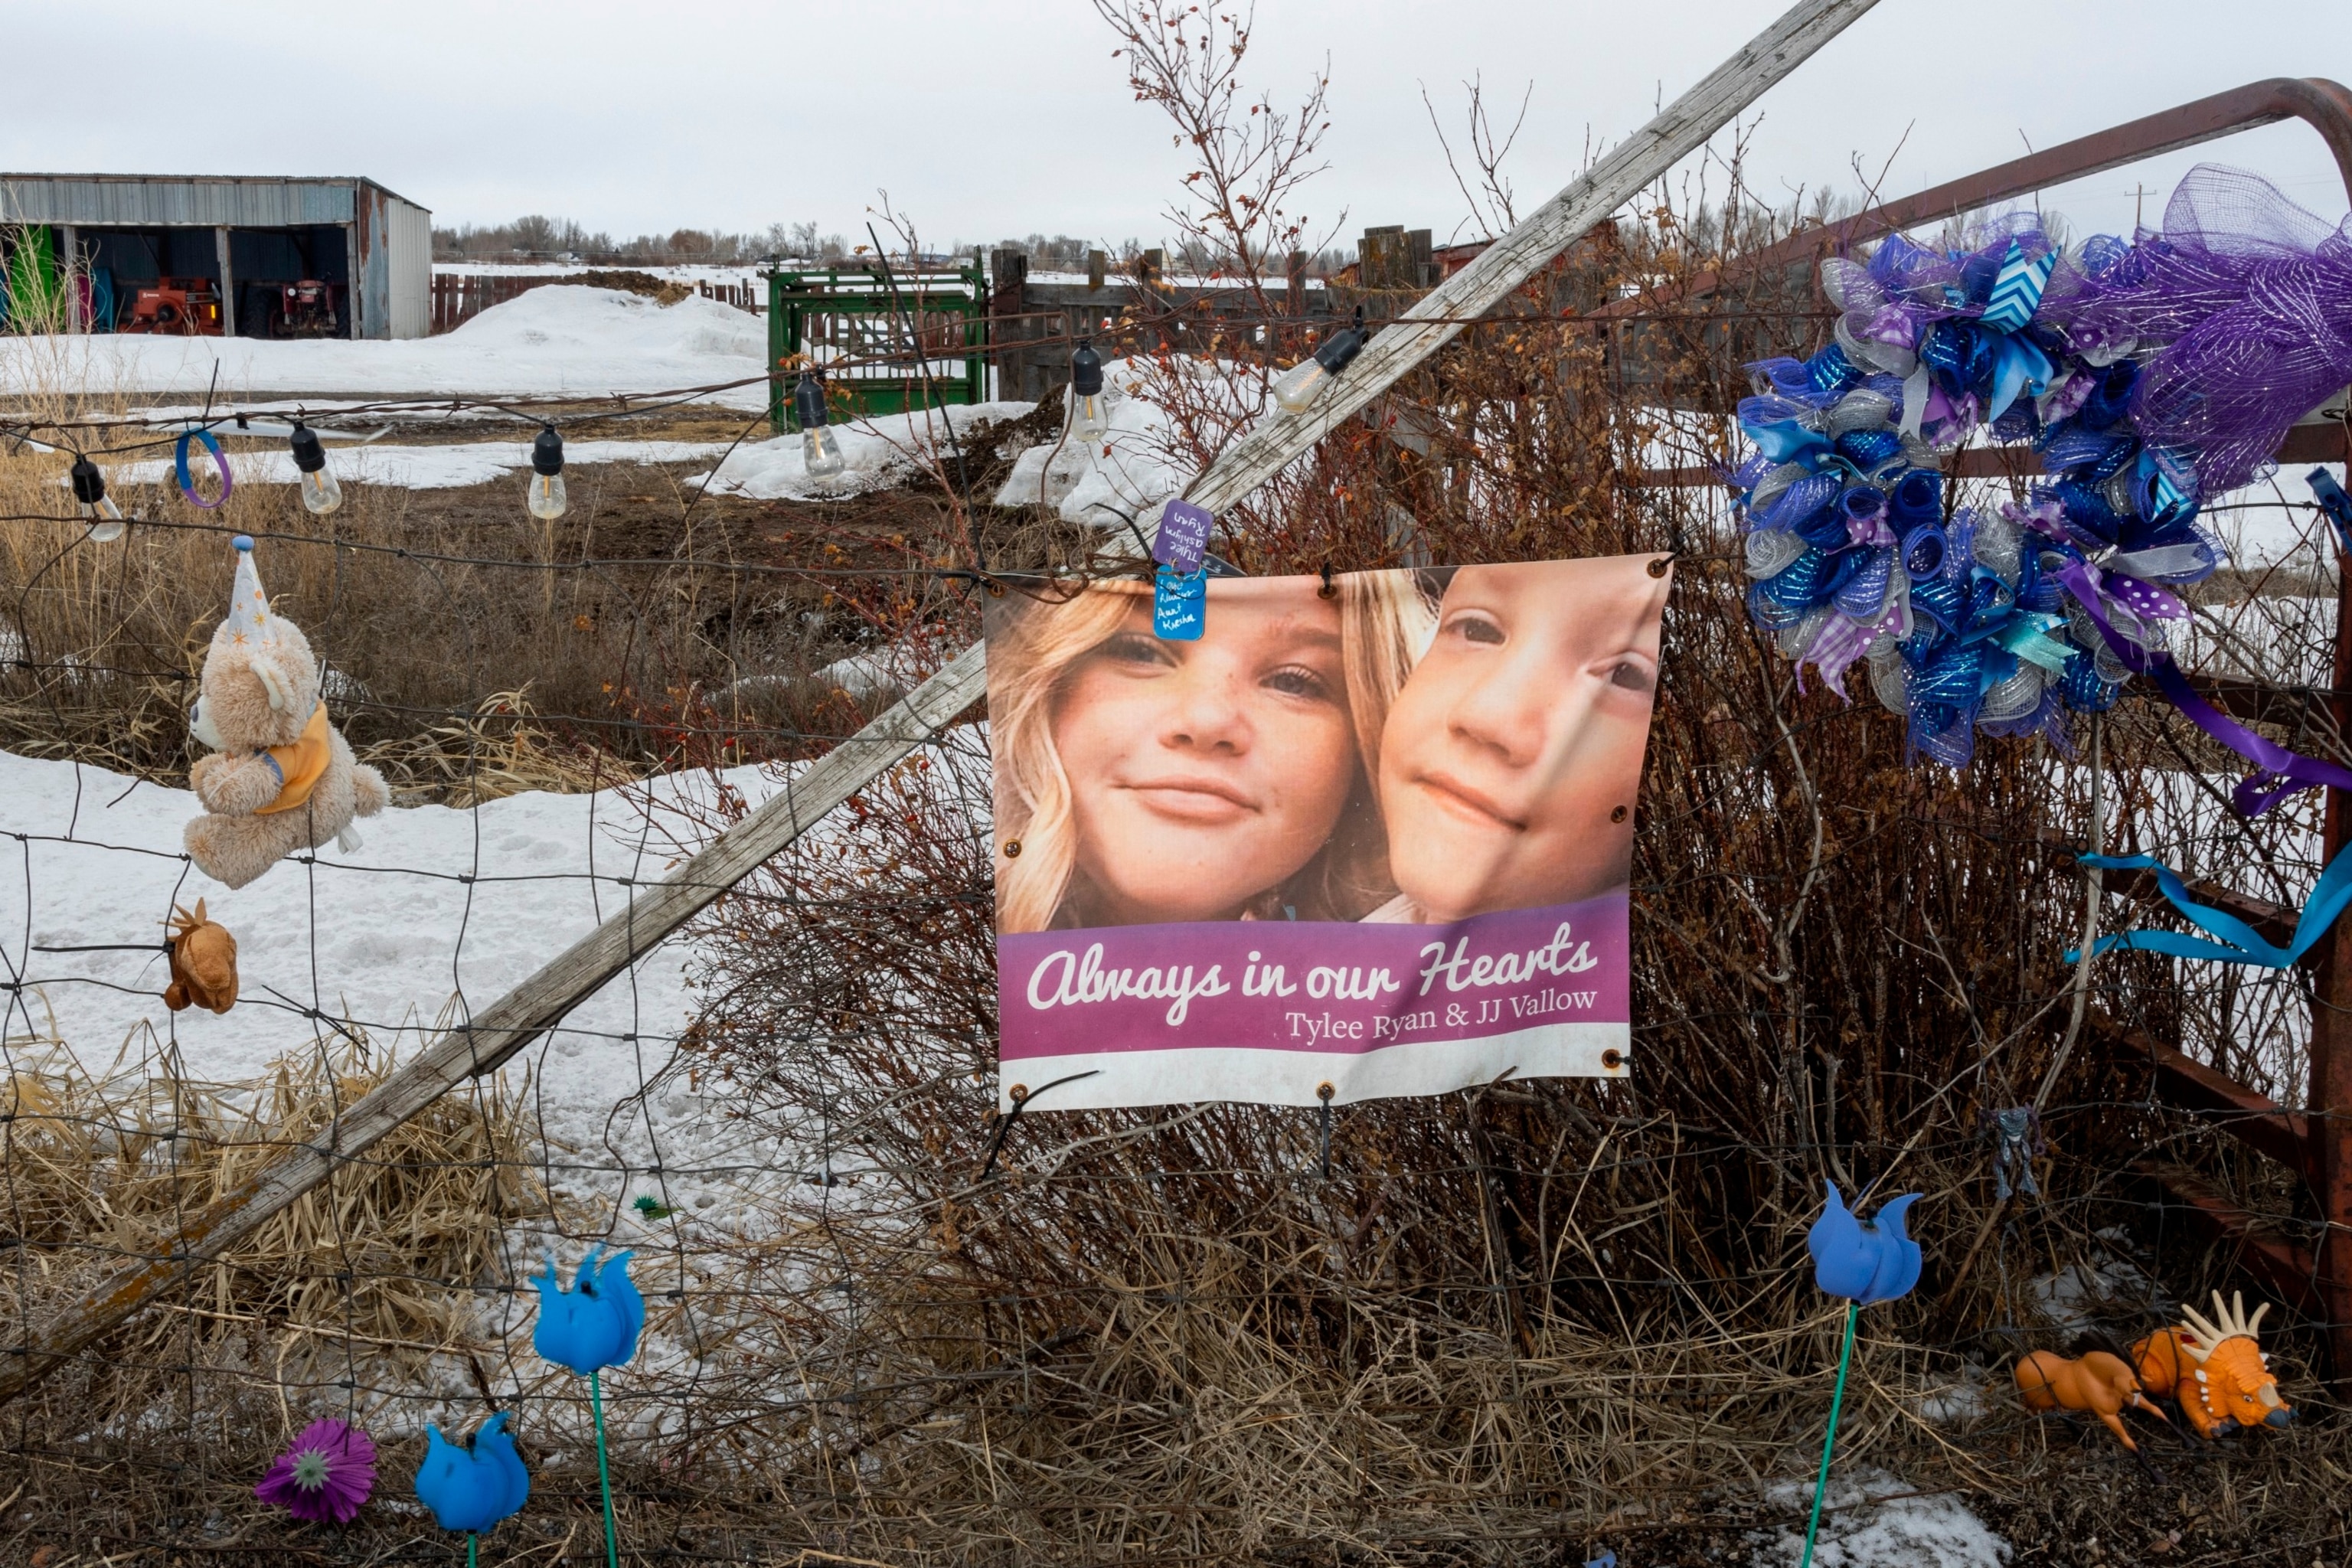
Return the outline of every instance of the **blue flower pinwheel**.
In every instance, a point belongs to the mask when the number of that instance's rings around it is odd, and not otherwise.
[[[543,1273],[530,1277],[541,1296],[533,1344],[541,1357],[589,1378],[607,1543],[608,1568],[618,1568],[616,1521],[613,1503],[599,1373],[605,1367],[623,1363],[633,1358],[646,1317],[644,1300],[626,1274],[632,1253],[625,1250],[599,1263],[600,1245],[590,1247],[576,1271],[572,1290],[562,1289],[551,1256]]]
[[[1902,1298],[1916,1286],[1922,1269],[1921,1247],[1904,1234],[1904,1215],[1921,1194],[1907,1194],[1887,1202],[1872,1221],[1863,1222],[1848,1210],[1837,1184],[1826,1182],[1827,1202],[1823,1215],[1808,1232],[1808,1247],[1815,1262],[1816,1283],[1824,1293],[1847,1299],[1843,1337],[1829,1421],[1801,1568],[1811,1567],[1861,1305]]]
[[[521,1508],[529,1494],[530,1478],[505,1427],[507,1412],[493,1415],[465,1445],[451,1442],[436,1427],[428,1426],[428,1450],[415,1478],[415,1490],[443,1529],[475,1533],[487,1531]]]
[[[1914,1289],[1921,1274],[1922,1256],[1918,1244],[1906,1237],[1904,1215],[1921,1194],[1908,1194],[1887,1202],[1871,1222],[1863,1222],[1849,1211],[1835,1183],[1827,1183],[1827,1205],[1823,1214],[1808,1233],[1808,1248],[1815,1261],[1816,1283],[1824,1293],[1846,1298],[1859,1305],[1899,1299]]]
[[[646,1314],[643,1298],[627,1276],[626,1266],[633,1253],[625,1250],[598,1264],[601,1247],[592,1247],[580,1264],[571,1290],[562,1289],[551,1257],[544,1273],[530,1277],[540,1294],[540,1308],[533,1346],[543,1359],[564,1366],[582,1375],[591,1375],[605,1367],[624,1363],[633,1357]]]

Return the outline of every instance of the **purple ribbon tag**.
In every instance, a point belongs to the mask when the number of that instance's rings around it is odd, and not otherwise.
[[[1205,627],[1206,574],[1201,572],[1181,573],[1164,565],[1156,573],[1153,610],[1155,636],[1163,640],[1199,640]]]
[[[2125,635],[2114,624],[2102,595],[2134,609],[2119,588],[2135,581],[2113,573],[2102,576],[2095,567],[2077,562],[2054,574],[2084,607],[2108,647],[2129,670],[2149,676],[2168,700],[2203,732],[2254,764],[2258,771],[2234,786],[2231,802],[2241,816],[2251,819],[2306,787],[2327,786],[2352,792],[2352,770],[2292,751],[2243,726],[2211,706],[2193,689],[2168,652],[2146,647]],[[2146,602],[2146,592],[2157,593],[2180,615],[2177,599],[2142,584],[2143,593],[2131,595]],[[2160,618],[2170,618],[2159,605],[2148,612]]]
[[[1200,572],[1205,547],[1214,521],[1208,510],[1181,500],[1172,500],[1165,507],[1154,543],[1153,559],[1187,574]]]

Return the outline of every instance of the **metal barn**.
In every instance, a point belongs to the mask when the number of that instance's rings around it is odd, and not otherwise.
[[[176,331],[254,337],[319,336],[377,339],[424,337],[430,328],[431,213],[368,179],[265,177],[0,174],[0,228],[7,240],[7,293],[20,301],[45,289],[69,331]]]

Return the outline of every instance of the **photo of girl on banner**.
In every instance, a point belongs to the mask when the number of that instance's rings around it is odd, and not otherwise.
[[[1627,557],[1339,575],[1211,581],[1205,636],[1191,643],[1155,637],[1149,584],[1111,581],[1054,595],[991,601],[987,627],[995,807],[1003,1093],[1087,1071],[1036,1110],[1224,1100],[1300,1105],[1448,1090],[1497,1078],[1622,1074],[1629,1044],[1626,884],[1669,576],[1663,557]]]

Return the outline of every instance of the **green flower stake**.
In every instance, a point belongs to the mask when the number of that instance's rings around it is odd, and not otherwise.
[[[533,1344],[541,1357],[590,1378],[609,1568],[617,1568],[617,1546],[599,1375],[604,1367],[624,1363],[634,1355],[646,1316],[642,1296],[627,1277],[626,1266],[633,1253],[625,1250],[598,1264],[601,1246],[592,1247],[578,1268],[571,1291],[562,1289],[551,1256],[545,1272],[530,1277],[541,1296]]]
[[[1862,1222],[1847,1209],[1836,1184],[1828,1183],[1826,1210],[1808,1233],[1808,1247],[1816,1264],[1816,1285],[1825,1293],[1849,1299],[1831,1414],[1800,1568],[1811,1568],[1860,1308],[1866,1303],[1900,1299],[1916,1285],[1922,1268],[1921,1247],[1905,1235],[1905,1215],[1920,1194],[1906,1194],[1887,1202],[1871,1222]]]

